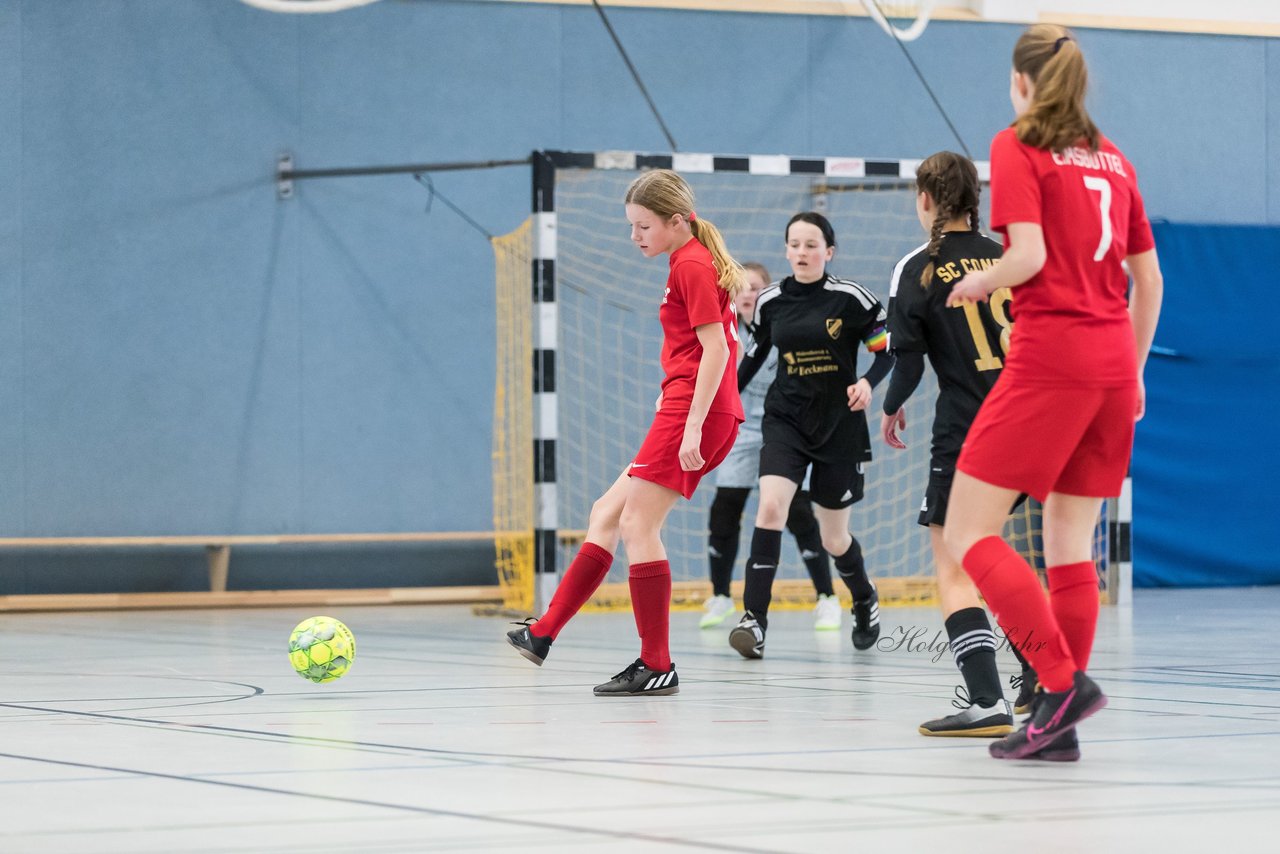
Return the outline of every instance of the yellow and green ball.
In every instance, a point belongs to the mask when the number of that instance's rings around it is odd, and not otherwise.
[[[289,640],[289,657],[294,669],[303,677],[317,683],[329,682],[337,679],[346,673],[355,657],[356,647],[354,636],[347,626],[332,617],[317,616],[305,620],[294,628]]]

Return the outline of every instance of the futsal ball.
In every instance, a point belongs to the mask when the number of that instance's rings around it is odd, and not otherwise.
[[[300,676],[317,683],[329,682],[337,679],[347,672],[355,656],[356,648],[354,636],[347,626],[332,617],[316,616],[303,621],[293,630],[289,640],[289,655],[291,663]]]

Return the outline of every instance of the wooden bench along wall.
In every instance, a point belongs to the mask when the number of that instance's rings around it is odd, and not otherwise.
[[[227,591],[231,549],[236,546],[482,542],[492,542],[496,534],[490,532],[474,532],[165,536],[50,537],[0,538],[0,550],[69,549],[205,548],[208,564],[209,590],[157,593],[42,594],[0,596],[0,611],[71,610],[106,608],[172,608],[176,607],[334,605],[415,603],[481,602],[502,601],[499,586],[483,586],[299,590]]]

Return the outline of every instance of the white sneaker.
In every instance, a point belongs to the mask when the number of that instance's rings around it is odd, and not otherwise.
[[[814,609],[814,629],[821,631],[833,630],[837,631],[841,629],[841,615],[842,611],[837,595],[820,594]]]
[[[729,644],[745,658],[750,659],[762,659],[765,642],[765,634],[758,621],[749,610],[729,634]]]
[[[702,629],[714,627],[719,625],[736,610],[733,600],[730,596],[714,595],[704,602],[704,613],[698,626]]]

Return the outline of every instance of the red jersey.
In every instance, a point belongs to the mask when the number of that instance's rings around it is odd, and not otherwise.
[[[659,311],[664,336],[661,362],[664,373],[662,411],[688,411],[691,406],[700,361],[704,351],[695,331],[698,326],[719,322],[723,329],[729,346],[729,357],[709,411],[731,414],[741,422],[744,418],[736,377],[737,353],[737,321],[729,295],[719,284],[711,254],[697,239],[692,239],[670,254],[670,271],[666,290]]]
[[[1098,152],[1079,146],[1056,152],[1036,148],[1018,141],[1013,127],[996,134],[991,147],[992,228],[1003,233],[1010,223],[1034,223],[1042,226],[1047,255],[1043,269],[1013,291],[1014,327],[1004,377],[1020,384],[1059,387],[1121,387],[1137,383],[1136,344],[1127,309],[1128,276],[1121,264],[1126,257],[1153,249],[1154,242],[1132,166],[1111,141],[1100,137]]]

